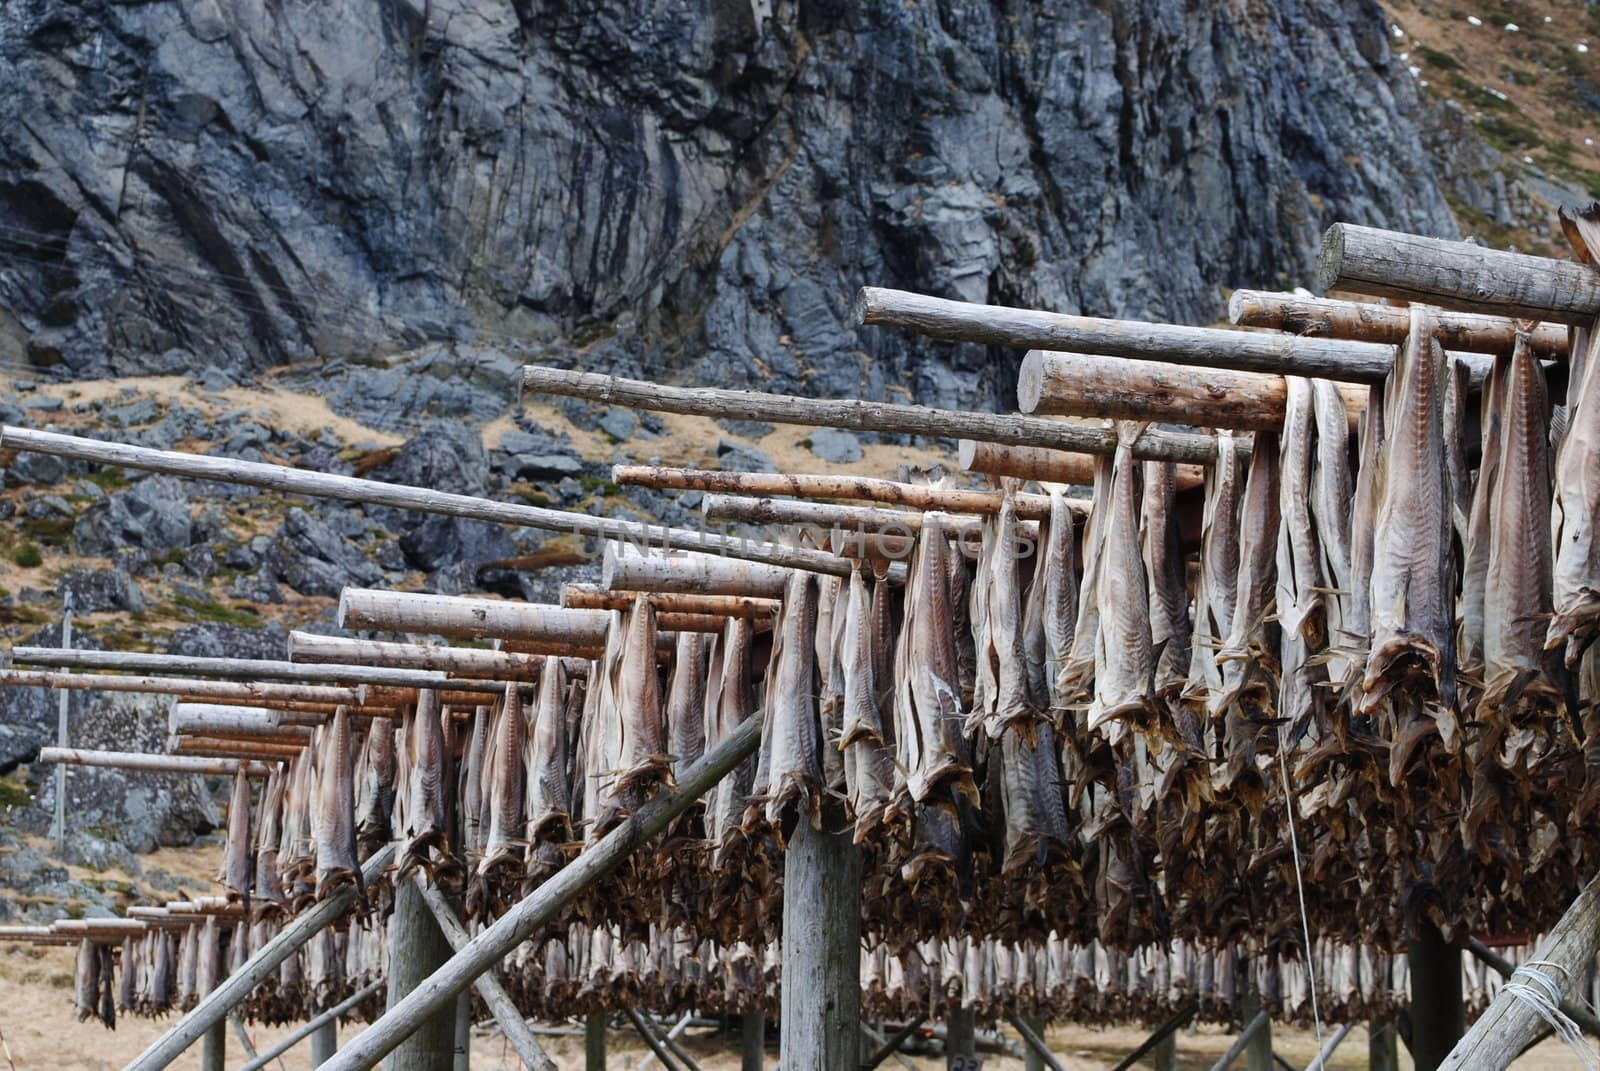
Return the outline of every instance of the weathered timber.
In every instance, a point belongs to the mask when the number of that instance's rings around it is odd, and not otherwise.
[[[956,301],[891,289],[865,287],[855,300],[856,323],[911,329],[928,337],[998,346],[1096,354],[1201,367],[1317,377],[1350,382],[1381,382],[1395,360],[1395,347],[1372,343],[1077,316]],[[1186,457],[1165,459],[1204,462],[1203,458]]]
[[[949,488],[900,482],[871,477],[745,473],[638,465],[613,466],[614,482],[661,489],[694,490],[724,494],[833,499],[876,502],[923,511],[933,510],[961,514],[998,514],[1003,496],[999,490]],[[1038,520],[1049,517],[1049,496],[1022,492],[1016,499],[1018,518]],[[1080,513],[1088,513],[1089,503],[1087,499],[1070,499],[1068,505]]]
[[[358,685],[367,684],[408,688],[438,688],[446,684],[453,690],[502,694],[504,685],[492,681],[450,681],[446,673],[392,668],[379,665],[317,665],[287,661],[218,658],[117,651],[64,650],[38,647],[16,647],[11,650],[12,661],[22,664],[72,668],[139,671],[248,680],[313,681]]]
[[[336,1028],[339,1018],[386,984],[386,979],[378,979],[361,988],[345,1000],[319,1013],[279,1042],[241,1067],[238,1071],[258,1071],[308,1037],[312,1037],[315,1043],[315,1035],[329,1024]],[[313,1067],[319,1065],[314,1053]]]
[[[313,1069],[320,1067],[338,1050],[338,1019],[329,1019],[311,1034],[311,1046],[310,1061]],[[374,985],[386,984],[386,980],[379,979]]]
[[[1444,308],[1587,326],[1600,310],[1600,270],[1580,263],[1490,249],[1482,246],[1345,223],[1335,223],[1324,234],[1318,272],[1320,288],[1433,304]]]
[[[635,1007],[628,1006],[623,1009],[625,1015],[634,1027],[636,1032],[651,1051],[652,1055],[669,1071],[680,1071],[679,1065],[651,1024]]]
[[[1445,941],[1438,928],[1428,921],[1419,922],[1419,934],[1407,945],[1411,995],[1411,1049],[1415,1071],[1435,1071],[1461,1040],[1465,1031],[1465,1008],[1462,998],[1461,948]]]
[[[422,984],[451,957],[451,949],[417,885],[403,880],[395,886],[393,914],[389,922],[388,995],[387,1006],[391,1009]],[[453,1071],[456,1039],[456,1002],[452,999],[439,1006],[397,1045],[387,1065],[387,1071]]]
[[[1266,1011],[1257,1011],[1247,1023],[1240,1035],[1223,1055],[1213,1065],[1211,1071],[1227,1071],[1253,1041],[1258,1033],[1269,1025],[1270,1020]]]
[[[1507,983],[1439,1066],[1451,1071],[1462,1069],[1499,1071],[1509,1065],[1545,1023],[1531,1003],[1519,996]],[[1587,883],[1576,899],[1539,944],[1529,962],[1540,964],[1535,969],[1554,983],[1561,999],[1571,996],[1582,981],[1600,943],[1600,875]],[[1525,983],[1521,976],[1514,981],[1528,985],[1542,995],[1549,995],[1542,982],[1529,976]]]
[[[1353,1021],[1342,1024],[1326,1041],[1305,1071],[1323,1071],[1333,1054],[1353,1029],[1355,1025]]]
[[[782,596],[790,571],[775,567],[712,555],[656,552],[644,553],[632,544],[606,543],[603,556],[601,582],[607,589],[688,594],[749,596],[775,598]]]
[[[901,1047],[926,1021],[927,1015],[922,1015],[904,1024],[889,1037],[860,1064],[860,1071],[874,1071],[886,1059],[898,1055]],[[748,1068],[741,1071],[752,1071]]]
[[[585,1019],[584,1027],[585,1047],[585,1071],[606,1071],[606,1034],[608,1023],[607,1014],[591,1012]]]
[[[919,406],[851,400],[818,400],[766,393],[709,388],[683,388],[592,373],[570,372],[538,366],[524,367],[523,389],[539,393],[572,396],[650,410],[945,438],[969,438],[1106,455],[1115,454],[1115,434],[1099,428],[1011,414],[942,410]],[[1215,459],[1215,441],[1209,436],[1149,428],[1134,445],[1135,457],[1205,464]],[[1260,337],[1294,340],[1288,335]]]
[[[403,711],[396,705],[373,705],[306,703],[289,700],[252,700],[231,704],[239,708],[276,713],[283,724],[316,726],[325,723],[341,708],[353,719],[398,718]],[[209,703],[209,697],[181,694],[176,697],[179,703]],[[475,695],[473,702],[484,702],[484,696]]]
[[[497,1022],[504,1037],[529,1071],[555,1071],[555,1065],[542,1047],[492,969],[474,978],[473,987]],[[440,890],[428,884],[425,875],[419,871],[412,874],[412,879],[453,952],[458,954],[468,943],[470,938],[452,906]]]
[[[108,674],[74,674],[5,668],[0,670],[0,685],[76,690],[84,690],[176,695],[206,701],[238,701],[254,704],[265,702],[298,702],[324,704],[330,709],[339,704],[355,704],[360,701],[356,687],[325,686],[140,676],[120,676]]]
[[[363,630],[384,630],[427,634],[453,638],[496,638],[528,641],[549,640],[580,647],[605,645],[608,616],[595,611],[529,603],[346,587],[342,592],[335,622],[342,628]]]
[[[783,897],[782,955],[785,983],[781,1014],[780,1058],[783,1071],[856,1071],[861,1058],[859,961],[861,900],[861,857],[848,829],[814,829],[808,821],[798,822],[785,853],[785,887],[806,890],[806,894]]]
[[[924,511],[822,503],[798,499],[760,498],[721,494],[706,494],[702,500],[702,511],[707,521],[796,526],[830,534],[836,529],[853,534],[885,535],[906,540],[922,529]],[[955,515],[940,530],[947,539],[979,538],[983,522],[975,517]],[[1037,535],[1037,521],[1021,521],[1022,532],[1031,538]]]
[[[740,1015],[740,1071],[764,1071],[766,1024],[764,1014],[758,1010],[747,1010]]]
[[[1186,1001],[1139,1046],[1120,1061],[1111,1071],[1126,1071],[1139,1061],[1159,1047],[1164,1040],[1172,1037],[1194,1017],[1198,1010],[1198,1006],[1193,1000]]]
[[[711,749],[680,778],[678,792],[657,795],[511,908],[409,994],[353,1040],[325,1066],[333,1071],[355,1071],[373,1066],[435,1012],[449,1004],[472,980],[494,965],[657,834],[758,747],[765,712],[757,712]]]
[[[200,1066],[202,1071],[226,1071],[225,1053],[226,1049],[226,1021],[221,1020],[211,1026],[203,1036]]]
[[[1283,375],[1186,366],[1150,360],[1036,350],[1027,352],[1018,371],[1017,390],[1019,410],[1031,414],[1126,420],[1144,420],[1242,430],[1276,430],[1283,426],[1289,387]],[[1352,420],[1366,407],[1366,388],[1352,386],[1346,394],[1346,408]]]
[[[965,471],[997,477],[1008,476],[1045,483],[1089,486],[1093,483],[1096,460],[1093,455],[1034,447],[1010,446],[962,438],[958,445],[958,467]],[[1205,470],[1201,465],[1178,465],[1178,490],[1187,490],[1203,486]]]
[[[296,630],[290,633],[288,644],[290,660],[295,663],[326,663],[398,667],[441,671],[451,674],[453,689],[462,686],[455,678],[492,679],[502,681],[536,681],[544,664],[542,655],[520,654],[477,648],[434,646],[325,636]]]
[[[604,539],[642,539],[686,549],[708,551],[759,562],[846,576],[850,567],[833,556],[803,549],[727,538],[719,535],[443,492],[428,489],[219,457],[158,450],[12,426],[0,427],[0,449],[12,449],[192,478],[255,486],[286,493],[372,504]]]
[[[283,721],[277,712],[239,706],[177,702],[169,709],[168,730],[173,733],[216,736],[230,738],[245,737],[267,739],[287,739],[304,743],[310,739],[312,730],[308,727]]]
[[[264,979],[276,971],[284,960],[313,936],[345,914],[356,902],[360,894],[356,886],[348,884],[285,923],[282,929],[253,954],[240,968],[225,979],[127,1067],[124,1071],[157,1071],[168,1066],[210,1027],[219,1022]],[[395,845],[391,843],[376,851],[362,866],[363,885],[374,883],[394,859]]]
[[[261,741],[247,741],[215,736],[181,735],[169,738],[169,751],[175,755],[189,755],[215,758],[226,757],[267,762],[288,761],[296,757],[304,746]]]
[[[766,618],[776,615],[781,606],[781,599],[726,595],[700,595],[659,592],[647,593],[646,599],[658,613],[668,612],[713,615],[721,617]],[[562,592],[563,605],[590,609],[623,610],[632,608],[636,592],[611,591],[591,585],[567,585]]]
[[[1399,345],[1409,332],[1410,311],[1404,306],[1321,298],[1303,294],[1240,289],[1232,292],[1228,306],[1229,318],[1234,325],[1276,329],[1303,336],[1324,337]],[[1515,318],[1441,309],[1435,318],[1435,336],[1446,349],[1485,353],[1511,353],[1517,328]],[[1539,322],[1529,335],[1535,356],[1559,361],[1568,357],[1569,343],[1565,326]]]
[[[223,758],[180,757],[171,755],[46,747],[41,749],[36,761],[42,763],[57,763],[158,773],[191,774],[232,777],[242,767],[250,778],[267,778],[271,765]]]
[[[945,1022],[945,1064],[947,1071],[968,1071],[976,1059],[976,1031],[975,1012],[971,1008],[956,1006],[947,1011]]]
[[[1468,936],[1463,942],[1464,948],[1503,977],[1509,979],[1516,969],[1514,965],[1475,938]],[[1581,1027],[1596,1037],[1600,1037],[1600,1020],[1593,1012],[1571,1000],[1563,999],[1560,1004],[1560,1010]]]
[[[1007,1020],[1023,1039],[1027,1048],[1035,1054],[1053,1071],[1065,1071],[1064,1067],[1049,1049],[1043,1038],[1026,1023],[1013,1013],[1008,1012],[1006,1016]]]

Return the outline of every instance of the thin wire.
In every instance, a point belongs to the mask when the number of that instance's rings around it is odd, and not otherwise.
[[[1323,1030],[1318,1002],[1317,984],[1304,888],[1301,856],[1297,837],[1295,819],[1295,802],[1289,780],[1286,759],[1283,748],[1279,746],[1278,755],[1281,775],[1284,792],[1304,942],[1306,972],[1308,976],[1318,1053],[1308,1071],[1323,1071]]]

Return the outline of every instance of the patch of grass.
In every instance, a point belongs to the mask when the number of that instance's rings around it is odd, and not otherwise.
[[[183,594],[174,594],[170,600],[173,604],[195,616],[199,620],[214,623],[227,624],[245,627],[259,627],[261,623],[259,615],[252,610],[236,609],[210,600]]]
[[[43,561],[40,549],[37,545],[31,542],[25,542],[9,548],[6,552],[8,558],[16,565],[23,568],[35,568],[41,566]]]
[[[1456,71],[1461,69],[1462,65],[1456,58],[1448,54],[1424,45],[1418,45],[1412,50],[1413,55],[1421,57],[1428,65],[1446,71]]]
[[[155,565],[182,565],[186,558],[186,550],[178,548],[174,548],[151,560]]]
[[[1543,139],[1526,125],[1525,121],[1512,120],[1499,116],[1487,116],[1476,124],[1479,133],[1488,144],[1502,152],[1521,153],[1543,146]]]
[[[1469,80],[1458,73],[1452,72],[1447,79],[1448,83],[1453,91],[1463,103],[1479,110],[1499,112],[1516,112],[1516,107],[1489,90]]]
[[[76,519],[55,514],[50,516],[24,519],[19,526],[29,538],[50,546],[64,546],[70,538]]]
[[[132,483],[120,466],[106,466],[88,474],[83,478],[104,490],[111,491],[128,487]]]
[[[24,806],[31,802],[31,795],[22,779],[19,770],[4,778],[0,778],[0,807],[9,808]]]
[[[607,495],[620,493],[620,486],[597,476],[587,474],[579,475],[579,481],[585,493]]]

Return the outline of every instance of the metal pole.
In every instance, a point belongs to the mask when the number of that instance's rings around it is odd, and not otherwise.
[[[56,768],[55,785],[54,838],[58,854],[64,849],[64,834],[66,775],[66,764],[58,764]],[[58,723],[57,746],[64,749],[69,748],[69,693],[63,690],[58,697]],[[70,592],[65,598],[61,646],[62,650],[69,650],[71,646],[72,618],[72,606]]]

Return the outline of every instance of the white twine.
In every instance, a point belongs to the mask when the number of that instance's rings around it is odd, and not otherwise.
[[[1284,750],[1281,746],[1278,751],[1280,769],[1286,804],[1286,814],[1290,833],[1304,943],[1305,967],[1308,976],[1318,1053],[1308,1071],[1323,1071],[1323,1031],[1318,1003],[1317,986],[1303,880],[1301,857],[1297,839],[1295,820],[1295,799],[1291,789]],[[1599,1067],[1590,1071],[1600,1071]]]
[[[1554,1032],[1582,1061],[1589,1071],[1600,1071],[1600,1060],[1595,1051],[1585,1042],[1582,1030],[1561,1008],[1562,996],[1560,985],[1549,975],[1537,969],[1541,967],[1554,968],[1565,976],[1569,973],[1564,966],[1556,962],[1534,960],[1519,966],[1505,983],[1503,990],[1530,1007],[1551,1027]]]

